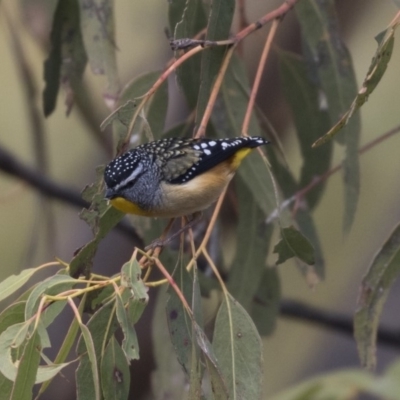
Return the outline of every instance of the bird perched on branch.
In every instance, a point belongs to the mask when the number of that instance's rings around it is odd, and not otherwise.
[[[239,137],[223,139],[190,139],[168,138],[150,142],[139,146],[121,155],[109,163],[105,169],[104,178],[106,185],[106,197],[114,207],[123,212],[145,216],[156,217],[167,217],[172,218],[194,214],[205,209],[217,200],[234,175],[242,160],[255,148],[269,143],[266,139],[259,137]]]

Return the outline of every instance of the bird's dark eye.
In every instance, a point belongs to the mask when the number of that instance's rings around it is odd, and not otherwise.
[[[134,178],[136,179],[133,179],[125,184],[123,187],[123,189],[129,188],[133,187],[136,182],[138,177]]]

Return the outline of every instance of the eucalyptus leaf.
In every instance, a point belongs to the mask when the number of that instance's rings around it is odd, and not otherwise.
[[[161,399],[170,397],[172,399],[183,399],[186,391],[185,386],[186,379],[181,367],[177,360],[176,354],[171,341],[169,330],[167,324],[167,318],[165,310],[165,304],[167,303],[168,295],[165,288],[161,287],[157,295],[151,327],[152,342],[154,358],[156,366],[153,372],[151,381],[153,394],[155,399]]]
[[[28,320],[36,313],[41,300],[44,294],[55,295],[70,289],[80,282],[68,275],[60,274],[56,274],[46,279],[35,287],[28,298],[25,309],[25,319]],[[65,305],[65,301],[59,301],[50,306],[52,308],[51,317],[48,313],[47,321],[49,324],[53,320],[55,316],[59,314]]]
[[[217,75],[223,62],[227,49],[223,46],[217,46],[204,49],[202,53],[200,80],[200,87],[197,101],[196,112],[196,118],[195,122],[198,128],[208,103],[211,92]],[[214,41],[228,39],[235,8],[235,0],[214,0],[210,9],[206,33],[206,40]]]
[[[25,321],[25,306],[26,302],[22,301],[18,302],[12,304],[1,312],[0,317],[0,334],[6,330],[10,326],[21,323]]]
[[[82,76],[87,62],[87,57],[83,44],[80,26],[80,15],[77,0],[65,0],[57,2],[57,7],[53,19],[52,30],[50,38],[51,42],[51,49],[48,58],[45,62],[44,69],[44,77],[46,84],[43,95],[44,112],[45,116],[51,115],[55,108],[60,82],[62,83],[67,93],[66,99],[67,107],[67,114],[70,110],[73,103],[74,91],[82,80]]]
[[[96,400],[101,400],[101,395],[100,384],[99,373],[96,354],[93,340],[89,328],[80,322],[80,327],[87,352],[87,356],[90,364],[92,375],[93,386],[94,390],[93,397]]]
[[[279,257],[276,264],[280,264],[289,259],[293,257],[297,257],[302,261],[309,265],[313,265],[315,262],[314,250],[308,239],[292,226],[290,227],[280,229],[282,238],[280,242],[276,245],[274,249],[274,253],[278,253]]]
[[[166,307],[167,320],[171,341],[174,347],[178,360],[184,371],[188,376],[191,369],[190,362],[192,343],[192,322],[188,314],[181,301],[173,289],[169,287],[168,291],[169,297]],[[193,289],[191,276],[181,264],[174,275],[174,279],[186,299],[190,303],[193,295],[192,291]]]
[[[105,129],[112,122],[115,147],[119,153],[127,143],[128,129],[137,107],[146,93],[151,89],[162,73],[162,71],[151,71],[143,74],[131,80],[123,89],[117,100],[115,111],[104,120],[101,125],[101,129]],[[152,96],[148,102],[144,114],[137,119],[134,125],[132,135],[141,135],[146,125],[148,125],[151,132],[151,136],[157,139],[161,137],[165,121],[168,105],[168,90],[167,81],[165,81]]]
[[[32,390],[35,383],[36,374],[39,367],[40,357],[40,337],[37,331],[35,329],[31,336],[27,341],[24,347],[23,353],[18,365],[18,371],[14,382],[10,400],[32,400]]]
[[[195,341],[192,341],[191,358],[191,366],[189,388],[189,392],[188,397],[193,399],[200,398],[202,391],[202,386],[203,368],[202,361],[200,355],[200,350]],[[193,314],[194,321],[201,327],[203,327],[203,318],[201,305],[201,301],[200,288],[198,278],[197,268],[198,267],[194,266],[193,271],[193,285],[191,307]],[[192,337],[195,336],[194,328],[192,325]]]
[[[139,359],[139,347],[136,332],[133,325],[129,319],[128,315],[125,308],[121,297],[119,293],[116,293],[116,313],[118,321],[122,329],[124,336],[122,343],[122,349],[126,357],[128,362],[133,359]]]
[[[263,361],[263,352],[261,339],[253,322],[243,307],[228,294],[224,299],[218,312],[215,324],[213,339],[213,345],[220,369],[221,369],[225,378],[229,394],[229,398],[244,399],[262,399]]]
[[[0,372],[8,379],[12,381],[16,380],[18,369],[17,363],[13,362],[11,354],[11,350],[22,345],[25,340],[28,336],[29,324],[25,323],[19,323],[8,327],[0,336]],[[63,368],[71,363],[63,363],[61,364],[53,364],[45,366],[40,366],[37,371],[35,383],[41,383],[50,379],[57,375]]]
[[[351,58],[349,53],[340,35],[338,19],[335,10],[335,4],[333,0],[321,2],[317,0],[305,0],[298,3],[295,8],[300,24],[305,42],[305,46],[308,47],[308,61],[316,70],[319,84],[326,99],[331,124],[335,123],[348,109],[357,93],[357,84]],[[358,202],[360,182],[358,149],[360,132],[360,115],[356,114],[336,138],[340,143],[346,145],[345,156],[343,164],[345,195],[344,230],[348,231],[353,223]]]
[[[271,238],[273,227],[264,223],[264,214],[257,204],[248,187],[241,179],[236,179],[236,190],[238,195],[239,207],[239,221],[237,231],[237,238],[236,255],[230,270],[228,284],[228,289],[231,294],[245,309],[249,310],[251,304],[265,270],[265,263],[269,248],[269,242]]]
[[[0,284],[0,301],[6,298],[14,293],[24,285],[37,270],[37,268],[30,268],[22,271],[17,275],[12,275],[3,280]]]
[[[398,225],[384,244],[375,256],[365,276],[362,281],[359,302],[359,306],[356,312],[354,320],[354,328],[355,336],[362,365],[369,369],[373,369],[376,364],[376,339],[380,316],[388,295],[393,284],[400,272],[400,225]]]
[[[144,310],[148,303],[149,298],[148,293],[148,289],[141,278],[142,271],[138,262],[135,258],[128,262],[129,263],[124,264],[121,270],[121,285],[127,287],[132,295],[128,297],[127,311],[130,323],[135,324],[140,318]]]
[[[276,322],[280,312],[281,288],[278,271],[277,268],[266,268],[260,280],[258,289],[251,304],[250,313],[252,319],[257,328],[260,335],[265,336],[272,334],[276,326]]]
[[[128,399],[130,384],[130,376],[129,365],[124,353],[115,338],[116,337],[112,337],[107,346],[101,363],[101,383],[104,400],[121,400]]]
[[[80,8],[80,22],[84,46],[88,57],[91,68],[94,74],[101,74],[106,76],[107,80],[107,85],[105,95],[104,93],[105,100],[112,108],[119,92],[119,81],[116,60],[115,28],[114,25],[114,4],[113,0],[93,0],[89,2],[83,0],[79,0]]]
[[[193,38],[207,26],[207,20],[203,1],[199,0],[184,1],[178,0],[172,0],[169,5],[170,24],[175,40],[185,38]],[[201,75],[201,54],[196,54],[180,66],[177,70],[177,80],[187,100],[190,109],[192,110],[196,108],[199,91]],[[179,52],[175,52],[177,57]]]
[[[318,149],[314,149],[310,146],[321,134],[329,129],[329,117],[327,111],[320,106],[319,92],[319,88],[309,77],[309,72],[306,64],[302,58],[292,53],[282,51],[278,52],[279,57],[281,78],[285,96],[290,105],[293,116],[303,161],[299,183],[299,187],[303,188],[310,183],[316,178],[321,176],[327,172],[331,164],[333,146],[331,142]],[[307,193],[306,197],[308,205],[311,210],[316,206],[327,183],[320,182],[317,187]]]
[[[395,30],[398,26],[398,22],[376,36],[376,40],[378,43],[378,47],[372,61],[362,85],[362,87],[358,92],[349,109],[329,131],[315,142],[313,146],[318,146],[325,143],[340,131],[343,127],[347,125],[350,119],[354,114],[368,99],[370,94],[372,93],[379,83],[385,72],[392,55],[394,44],[394,36]]]
[[[97,360],[97,365],[100,365],[101,360],[104,355],[105,348],[108,342],[118,327],[118,322],[115,313],[115,302],[110,301],[99,309],[90,319],[87,324],[93,344],[94,350]],[[80,362],[76,371],[77,391],[77,399],[95,399],[96,390],[95,389],[96,382],[94,381],[93,364],[86,350],[85,339],[81,336],[77,345],[77,352],[80,358]]]

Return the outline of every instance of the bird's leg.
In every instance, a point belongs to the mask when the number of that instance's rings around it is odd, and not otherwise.
[[[157,247],[162,247],[169,243],[173,239],[190,228],[201,219],[202,215],[202,211],[199,211],[194,213],[191,217],[192,217],[185,225],[168,237],[165,237],[170,229],[174,218],[170,221],[160,238],[153,241],[150,245],[146,246],[145,250],[147,251],[153,249]]]

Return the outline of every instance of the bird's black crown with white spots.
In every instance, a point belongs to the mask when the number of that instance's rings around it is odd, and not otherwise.
[[[139,177],[143,171],[149,168],[154,168],[155,172],[161,179],[173,184],[182,184],[214,167],[233,156],[239,150],[245,148],[253,148],[270,143],[266,139],[259,137],[238,137],[223,139],[209,139],[205,138],[195,139],[167,138],[143,144],[125,153],[108,164],[105,170],[104,177],[107,188],[117,189],[130,181]]]

